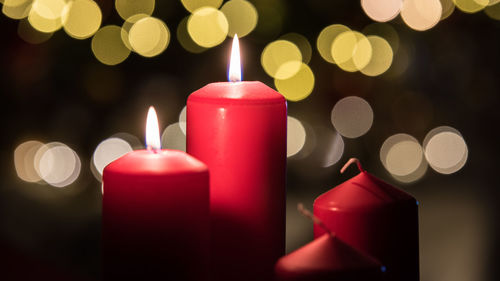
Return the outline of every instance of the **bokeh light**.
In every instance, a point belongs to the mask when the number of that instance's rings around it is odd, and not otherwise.
[[[127,153],[133,150],[130,144],[126,140],[116,137],[111,137],[99,143],[94,152],[92,158],[92,163],[99,175],[98,180],[101,180],[100,176],[102,176],[103,170],[108,164],[122,156]]]
[[[31,25],[36,29],[42,32],[54,32],[62,27],[62,21],[61,17],[66,4],[65,0],[35,0],[29,13],[28,18]]]
[[[124,44],[128,49],[132,50],[132,47],[129,40],[129,33],[132,26],[138,21],[144,18],[148,17],[148,15],[144,14],[137,14],[130,17],[126,20],[124,22],[121,29],[121,38]]]
[[[124,44],[121,38],[121,28],[117,26],[113,25],[108,25],[98,30],[92,39],[91,47],[94,54],[97,59],[104,64],[109,65],[115,65],[120,63],[124,61],[129,55],[130,51]]]
[[[453,1],[454,0],[440,0],[442,8],[442,11],[441,20],[443,20],[447,18],[453,13],[455,9],[455,5]]]
[[[355,72],[365,67],[370,62],[372,55],[372,48],[367,38],[361,33],[354,31],[346,31],[336,37],[331,48],[332,56],[336,64],[342,69],[349,72]]]
[[[393,26],[387,23],[373,23],[363,28],[362,32],[365,36],[374,35],[378,36],[386,40],[390,45],[393,51],[393,53],[397,53],[400,43],[399,35]]]
[[[189,18],[187,24],[187,30],[194,42],[203,47],[209,48],[218,45],[223,42],[228,34],[229,24],[223,12],[211,7],[205,7],[195,10]]]
[[[100,27],[102,18],[102,14],[100,8],[94,1],[88,0],[76,0],[68,3],[65,7],[62,16],[62,22],[65,32],[70,36],[77,39],[84,39],[93,35]]]
[[[466,13],[473,13],[478,12],[483,9],[489,4],[489,0],[453,0],[453,1],[457,8]]]
[[[162,134],[161,139],[162,148],[167,149],[173,149],[182,151],[186,152],[186,137],[185,133],[181,130],[179,123],[175,123],[170,125],[164,130]]]
[[[188,17],[183,18],[177,27],[177,33],[176,31],[177,39],[178,41],[183,48],[188,51],[192,53],[200,53],[208,49],[199,45],[195,42],[194,41],[189,34],[187,28]]]
[[[333,132],[327,136],[325,151],[325,155],[321,166],[324,167],[329,167],[337,163],[342,158],[344,151],[345,146],[344,141],[341,135],[337,132]]]
[[[155,6],[155,0],[115,0],[115,6],[118,13],[122,19],[126,20],[132,16],[138,14],[143,14],[150,15],[153,13]]]
[[[3,0],[2,13],[8,17],[14,19],[22,19],[28,17],[30,11],[32,7],[33,0]]]
[[[224,13],[228,22],[229,26],[228,31],[228,35],[232,37],[236,34],[241,38],[249,34],[256,27],[258,19],[258,14],[256,9],[252,3],[248,1],[244,0],[230,0],[224,4],[220,10]]]
[[[18,177],[24,181],[29,182],[37,182],[41,180],[41,178],[36,171],[34,162],[36,153],[43,145],[43,143],[35,140],[31,140],[22,143],[15,148],[14,155],[14,166]]]
[[[489,17],[496,20],[500,20],[500,4],[495,4],[490,6],[489,6],[485,8],[485,12],[488,16]]]
[[[21,38],[25,41],[32,44],[39,44],[45,42],[51,38],[53,34],[54,33],[47,33],[41,32],[33,28],[30,24],[27,19],[23,19],[19,21],[19,22],[17,31],[20,38]]]
[[[336,130],[343,136],[349,138],[356,138],[366,134],[373,124],[373,111],[369,103],[365,100],[356,96],[349,96],[338,101],[333,108],[331,112],[331,121]]]
[[[317,48],[322,58],[331,63],[335,63],[334,58],[333,60],[331,49],[332,49],[332,45],[337,36],[346,31],[350,31],[349,27],[339,24],[334,24],[326,27],[321,31],[317,39]]]
[[[390,67],[392,63],[393,59],[393,52],[388,42],[384,39],[378,36],[368,36],[367,39],[370,43],[371,48],[372,52],[371,60],[362,68],[360,70],[362,73],[368,76],[377,76],[382,74],[387,71]]]
[[[449,126],[441,126],[430,131],[425,137],[423,145],[426,159],[431,167],[432,168],[439,173],[444,174],[449,174],[459,171],[465,164],[468,157],[468,147],[459,131]]]
[[[274,79],[275,87],[287,100],[292,101],[299,101],[304,99],[309,96],[312,92],[314,88],[315,82],[315,78],[313,73],[309,66],[301,62],[300,66],[299,71],[292,76],[286,79]]]
[[[187,110],[187,106],[184,106],[179,115],[179,119],[178,123],[181,130],[185,135],[186,133],[186,126]]]
[[[37,153],[35,155],[35,167],[40,177],[47,183],[56,187],[64,187],[74,182],[79,176],[81,169],[81,163],[77,153],[63,143],[53,142],[45,145],[38,149]]]
[[[298,153],[303,147],[306,141],[306,131],[300,120],[290,116],[288,116],[287,119],[287,157],[290,157]]]
[[[192,13],[196,10],[203,7],[209,7],[216,8],[216,9],[220,7],[223,1],[224,0],[181,0],[181,1],[183,5],[188,11]]]
[[[391,20],[395,18],[399,14],[402,4],[403,0],[361,0],[361,5],[364,11],[372,20],[380,22],[386,22]]]
[[[307,38],[300,34],[291,32],[281,36],[279,39],[281,40],[285,40],[293,43],[294,44],[300,49],[302,57],[302,61],[307,64],[308,62],[309,64],[312,54],[312,47]]]
[[[267,45],[262,52],[261,59],[261,64],[268,75],[277,79],[288,79],[295,75],[301,70],[302,60],[302,55],[300,49],[296,45],[289,41],[283,40],[276,40]]]
[[[401,12],[401,16],[404,22],[411,28],[418,31],[424,31],[429,29],[433,27],[440,21],[442,14],[442,8],[440,0],[405,0],[402,7]]]
[[[385,168],[393,175],[402,177],[410,175],[416,172],[421,165],[422,161],[425,161],[422,148],[418,141],[410,135],[406,134],[395,134],[386,139],[382,145],[380,151],[380,159]]]
[[[168,45],[170,38],[170,33],[164,22],[159,19],[151,17],[145,17],[134,23],[130,29],[128,39],[133,50],[144,57],[151,57],[156,56],[163,52]]]

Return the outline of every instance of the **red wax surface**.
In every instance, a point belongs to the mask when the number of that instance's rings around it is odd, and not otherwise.
[[[338,237],[327,234],[323,235],[295,251],[281,258],[277,263],[275,269],[277,280],[282,281],[339,281],[382,280],[383,272],[384,269],[378,261],[360,252],[343,242]]]
[[[211,245],[212,279],[217,281],[272,280],[274,263],[284,254],[285,244],[285,200],[286,162],[286,137],[287,115],[286,102],[282,95],[260,82],[224,82],[210,84],[191,94],[187,103],[187,152],[206,163],[210,170]]]
[[[131,152],[111,163],[104,169],[103,176],[103,269],[105,280],[207,280],[209,260],[209,176],[207,166],[182,151],[169,150],[153,151],[141,150]]]
[[[386,183],[363,170],[361,173],[318,197],[314,203],[314,214],[333,232],[341,239],[350,245],[378,259],[386,268],[387,280],[419,281],[418,210],[417,201],[410,195]],[[319,237],[326,232],[321,228],[315,225],[314,236]]]

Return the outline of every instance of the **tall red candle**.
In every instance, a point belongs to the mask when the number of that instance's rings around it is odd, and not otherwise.
[[[341,239],[356,248],[380,260],[387,268],[387,280],[395,280],[419,281],[418,212],[418,203],[412,196],[386,183],[363,170],[357,159],[351,159],[342,170],[343,171],[350,163],[357,162],[360,173],[356,176],[325,193],[319,196],[314,203],[314,215],[323,221],[325,225]],[[322,228],[315,226],[314,231],[314,236],[319,237],[325,233]]]
[[[210,170],[211,249],[212,280],[220,281],[231,280],[271,280],[273,276],[273,267],[278,258],[284,254],[285,244],[285,190],[286,168],[286,135],[287,115],[286,102],[282,95],[260,82],[222,82],[210,84],[191,94],[187,102],[187,152],[206,163]],[[235,81],[241,80],[234,73],[234,59],[230,67],[230,80]],[[233,44],[233,55],[236,49]]]
[[[207,168],[203,163],[183,152],[172,150],[161,150],[157,121],[153,139],[147,137],[148,150],[133,151],[111,163],[103,171],[103,264],[104,280],[207,280],[209,259],[208,253],[209,245],[209,177]],[[155,123],[156,113],[153,119],[148,113],[148,127]]]

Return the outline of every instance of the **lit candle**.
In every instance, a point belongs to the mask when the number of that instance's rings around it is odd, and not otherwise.
[[[148,114],[146,138],[147,150],[132,151],[111,163],[103,171],[103,268],[105,280],[207,280],[208,275],[209,223],[209,206],[208,169],[203,163],[183,152],[172,150],[161,150],[158,123],[155,111],[151,106]]]
[[[241,82],[241,72],[239,64],[239,54],[237,37],[235,35],[228,78],[232,82],[222,82],[209,84],[190,95],[187,102],[187,152],[206,163],[210,170],[211,247],[212,277],[216,281],[235,280],[271,280],[273,276],[273,267],[278,258],[284,254],[285,244],[285,201],[287,108],[285,99],[282,95],[260,82]]]
[[[341,173],[352,163],[357,163],[360,173],[356,176],[325,193],[319,196],[314,203],[314,215],[320,219],[334,233],[345,242],[377,259],[386,266],[387,280],[396,281],[404,280],[413,281],[419,281],[418,210],[417,201],[410,195],[386,183],[363,170],[358,160],[353,158],[341,169]],[[326,232],[321,227],[315,226],[313,235],[317,238],[321,236]]]

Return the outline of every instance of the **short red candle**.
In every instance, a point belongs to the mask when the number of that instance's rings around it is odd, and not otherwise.
[[[363,170],[357,161],[360,171],[358,175],[321,195],[314,201],[314,215],[320,219],[325,225],[341,239],[350,245],[380,260],[387,268],[387,280],[399,280],[415,281],[419,280],[418,211],[417,201],[410,195],[386,183]],[[320,227],[314,226],[314,236],[319,237],[326,232]],[[351,159],[344,167],[353,162],[358,159]]]
[[[285,244],[285,205],[286,157],[286,133],[287,117],[286,102],[283,96],[260,82],[223,82],[210,84],[191,94],[187,102],[187,152],[206,163],[210,170],[211,247],[212,280],[220,281],[231,280],[271,280],[273,276],[273,267],[278,258],[284,254]]]
[[[384,268],[377,260],[358,251],[339,239],[336,235],[324,234],[323,235],[293,252],[281,258],[277,263],[275,269],[277,281],[349,281],[368,280],[366,281],[382,280]]]
[[[103,171],[103,269],[105,280],[207,280],[209,259],[209,204],[208,169],[203,163],[183,152],[172,150],[141,150],[131,152],[111,163]]]

